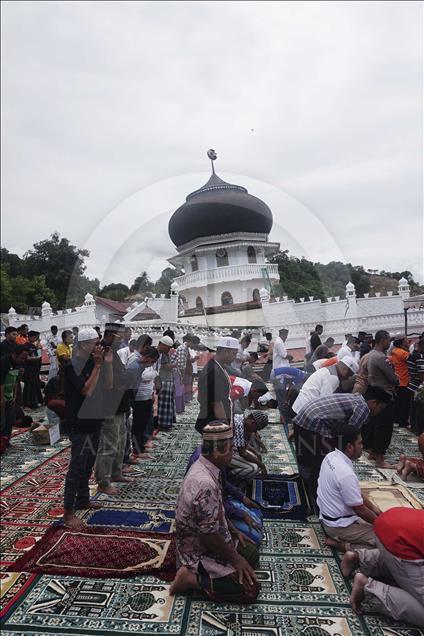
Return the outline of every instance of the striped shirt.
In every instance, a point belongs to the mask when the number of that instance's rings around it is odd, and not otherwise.
[[[414,392],[417,390],[420,385],[420,374],[424,374],[424,353],[420,353],[420,352],[416,350],[408,357],[407,364],[409,375],[409,382],[408,389]]]
[[[337,394],[319,398],[305,405],[293,420],[294,423],[307,430],[320,433],[325,437],[331,437],[332,433],[329,429],[327,425],[331,422],[347,424],[359,429],[366,423],[370,415],[370,413],[367,403],[361,394]]]

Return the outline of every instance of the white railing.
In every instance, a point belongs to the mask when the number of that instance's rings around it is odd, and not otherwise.
[[[266,268],[270,278],[279,279],[278,265],[274,264],[261,263],[253,264],[245,263],[247,264],[234,265],[226,266],[213,269],[196,271],[176,278],[174,280],[180,290],[193,287],[199,287],[222,281],[235,280],[233,281],[242,280],[263,278],[262,270]]]

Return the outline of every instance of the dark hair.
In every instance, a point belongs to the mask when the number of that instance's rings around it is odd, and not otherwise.
[[[258,358],[258,353],[256,352],[249,352],[250,357],[253,357],[256,361]]]
[[[5,336],[6,336],[10,333],[17,332],[17,328],[16,327],[8,326],[10,327],[6,327],[5,332]]]
[[[265,338],[268,340],[272,340],[272,333],[270,332],[266,332],[265,334]]]
[[[188,334],[184,335],[182,340],[184,341],[182,342],[191,342],[193,338],[192,334]]]
[[[393,345],[396,347],[400,347],[402,345],[404,338],[399,338],[401,339],[397,339],[393,341]]]
[[[28,337],[38,337],[40,336],[40,332],[31,330],[31,331],[28,332]]]
[[[323,329],[323,325],[319,324],[318,323],[315,327],[315,331],[317,331],[319,329]]]
[[[143,356],[146,356],[154,360],[156,360],[159,358],[159,354],[156,348],[151,346],[148,346],[145,350]]]
[[[58,328],[56,325],[52,325],[50,328],[51,332],[54,328],[57,332]]]
[[[376,332],[375,337],[375,343],[378,344],[384,340],[390,337],[390,334],[385,330],[380,330]]]
[[[268,391],[268,389],[265,383],[261,380],[254,380],[251,387],[251,390],[256,391],[263,391],[263,393],[267,393]]]
[[[61,335],[62,341],[64,342],[66,337],[70,335],[73,335],[73,332],[70,330],[64,330]]]
[[[390,394],[389,394],[383,389],[377,386],[368,386],[368,387],[363,397],[366,401],[369,400],[374,400],[388,404],[392,398]]]
[[[199,345],[200,343],[200,337],[198,336],[193,335],[192,338],[192,343],[195,345]]]
[[[220,454],[226,451],[228,445],[229,439],[225,439],[223,440],[203,440],[201,448],[201,453],[205,456],[209,456],[213,455],[215,448]]]
[[[28,325],[27,324],[24,324],[20,325],[17,329],[17,331],[21,331],[26,328],[27,329],[28,329]]]
[[[172,329],[168,329],[163,332],[163,336],[167,336],[171,337],[173,341],[175,340],[175,336],[174,331],[170,330]]]
[[[74,326],[73,328],[72,326],[72,332],[76,331],[77,333],[79,332],[79,328],[78,326]]]
[[[150,346],[153,342],[151,337],[147,334],[143,334],[138,337],[136,344],[137,349],[139,347]]]
[[[340,451],[344,452],[348,444],[354,444],[357,440],[360,435],[360,430],[350,425],[346,424],[337,424],[329,428],[332,430],[332,440],[334,447],[339,449]]]

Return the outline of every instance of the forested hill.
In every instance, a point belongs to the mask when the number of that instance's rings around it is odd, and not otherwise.
[[[169,294],[172,280],[184,272],[171,267],[165,268],[157,281],[151,281],[146,272],[141,272],[131,285],[118,282],[100,288],[99,280],[87,278],[85,261],[90,255],[87,250],[82,250],[71,244],[69,240],[54,233],[47,239],[35,244],[22,258],[4,248],[1,249],[1,313],[6,313],[12,305],[18,313],[39,313],[42,302],[48,301],[54,310],[81,305],[87,292],[115,300],[140,299],[151,293]],[[274,286],[272,292],[275,297],[306,298],[310,296],[324,300],[331,296],[344,296],[346,284],[350,281],[355,285],[358,297],[367,293],[397,291],[397,281],[403,276],[409,281],[412,293],[424,293],[424,288],[417,285],[410,271],[388,272],[376,270],[366,270],[361,266],[332,262],[325,264],[312,262],[306,259],[290,256],[287,250],[276,253],[270,261],[279,265],[280,284]]]

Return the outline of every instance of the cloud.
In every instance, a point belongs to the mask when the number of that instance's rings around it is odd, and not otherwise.
[[[107,280],[130,282],[145,267],[154,279],[175,251],[167,235],[167,220],[189,192],[207,180],[206,150],[213,146],[218,152],[217,170],[222,176],[237,174],[250,191],[271,205],[275,221],[270,240],[280,240],[296,254],[327,261],[339,258],[369,267],[395,270],[412,269],[416,277],[423,280],[422,205],[422,6],[418,3],[386,2],[209,3],[174,2],[8,2],[2,4],[3,56],[3,141],[2,174],[3,245],[24,251],[55,230],[91,252],[87,272]],[[311,229],[318,226],[325,229],[319,242]],[[113,216],[113,210],[122,210],[118,220]]]

